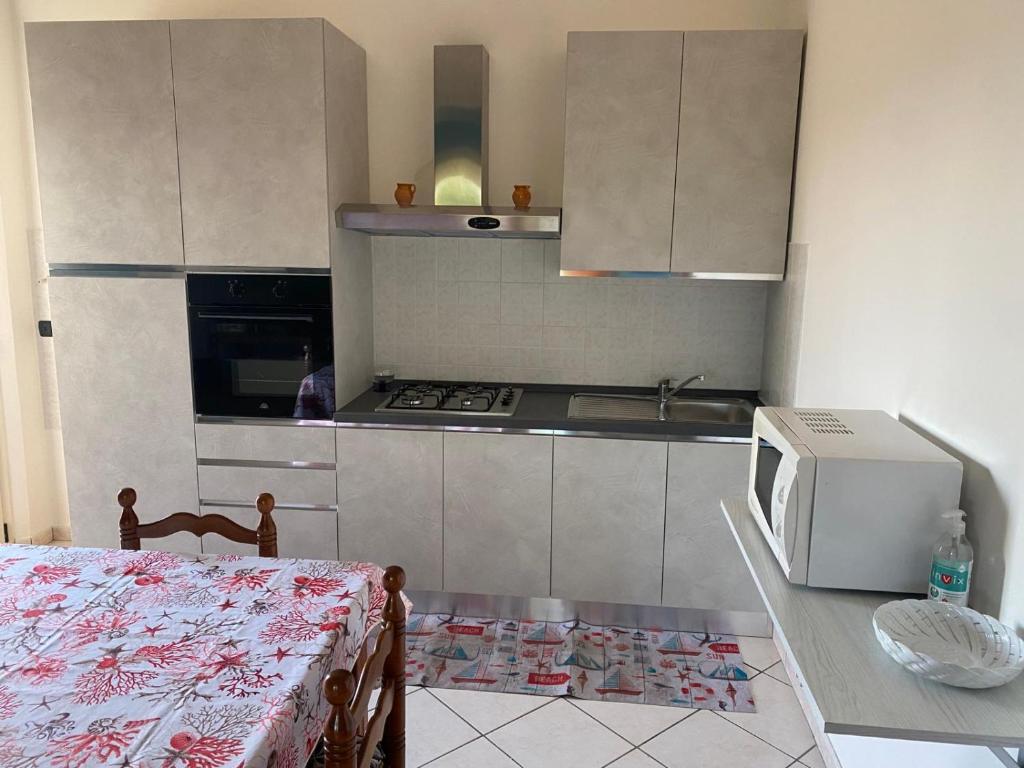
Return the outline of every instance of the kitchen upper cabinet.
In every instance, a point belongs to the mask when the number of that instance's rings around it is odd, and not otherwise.
[[[720,509],[721,498],[745,495],[751,448],[748,444],[723,444],[675,442],[669,444],[665,537],[663,604],[669,606],[728,611],[764,612],[764,606]]]
[[[663,442],[592,438],[556,437],[554,441],[554,480],[552,508],[552,596],[569,599],[649,605],[659,605],[661,593],[665,512],[665,490],[668,444]]]
[[[449,432],[444,434],[444,590],[454,592],[541,597],[550,595],[552,450],[552,436]]]
[[[48,263],[182,264],[183,258],[169,24],[165,21],[103,21],[26,23],[25,30],[40,198]]]
[[[693,276],[780,279],[784,270],[803,43],[803,31],[756,30],[711,32],[591,32],[568,34],[561,269],[568,271],[657,272]]]
[[[683,32],[572,32],[568,34],[567,56],[561,269],[565,270],[632,271],[666,272],[670,269],[673,205],[683,46]]]
[[[439,431],[339,428],[337,432],[337,480],[339,557],[343,560],[371,561],[382,565],[398,564],[406,570],[408,588],[412,590],[442,590],[443,433]]]
[[[784,273],[804,32],[791,30],[686,32],[684,44],[671,270],[678,273],[720,273],[779,278]]]
[[[262,20],[187,20],[170,22],[180,163],[185,262],[192,265],[291,267],[330,267],[329,243],[333,209],[345,195],[367,195],[365,57],[361,48],[321,19],[270,19]]]
[[[198,497],[184,279],[72,277],[52,277],[49,284],[72,539],[77,546],[119,547],[117,494],[121,487],[131,486],[139,493],[135,511],[143,523],[178,512],[198,513]],[[199,539],[186,533],[142,542],[145,548],[199,552]]]

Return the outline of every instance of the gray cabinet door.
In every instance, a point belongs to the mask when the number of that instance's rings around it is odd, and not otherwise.
[[[168,22],[164,21],[30,22],[25,29],[38,174],[46,253],[49,263],[92,263],[181,264],[183,259],[175,124]]]
[[[550,595],[552,447],[551,436],[487,434],[448,432],[444,437],[444,591],[541,597]]]
[[[442,513],[443,433],[439,431],[339,428],[337,432],[338,536],[340,559],[368,561],[384,566],[396,564],[405,568],[408,588],[414,590],[440,590],[442,586]]]
[[[137,514],[143,523],[180,511],[198,513],[198,500],[185,291],[183,279],[54,277],[49,281],[64,452],[73,542],[81,546],[117,547],[119,542],[117,492],[129,485],[138,491]],[[179,551],[199,551],[199,539],[184,533],[166,539],[143,541],[143,547]]]
[[[295,267],[328,267],[329,222],[325,150],[323,22],[318,19],[192,20],[170,22],[179,149],[185,258],[187,264]]]
[[[552,596],[561,598],[658,606],[661,596],[666,470],[668,444],[663,442],[589,438],[555,437],[554,442],[552,533]]]
[[[764,611],[764,606],[720,509],[721,498],[744,496],[749,468],[750,446],[743,444],[717,444],[676,442],[669,445],[668,479],[666,512],[663,604],[669,606],[734,611]]]
[[[637,271],[669,271],[683,39],[683,32],[574,32],[568,34],[561,265],[562,270]]]
[[[784,272],[802,52],[803,31],[687,31],[684,44],[672,254],[672,272],[725,273],[780,276]]]

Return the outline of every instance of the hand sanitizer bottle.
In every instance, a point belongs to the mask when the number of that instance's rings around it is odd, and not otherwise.
[[[928,594],[929,599],[961,606],[967,605],[970,582],[974,556],[973,548],[965,535],[966,524],[964,520],[965,514],[961,509],[945,513],[941,516],[949,522],[949,532],[943,535],[934,547],[931,573]]]

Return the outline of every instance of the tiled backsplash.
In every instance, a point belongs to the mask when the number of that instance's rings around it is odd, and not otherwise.
[[[652,385],[663,376],[681,377],[703,372],[707,377],[704,387],[758,390],[760,384],[766,305],[766,285],[752,282],[563,277],[559,276],[559,241],[374,236],[373,243],[375,366],[393,368],[399,377],[581,384]]]

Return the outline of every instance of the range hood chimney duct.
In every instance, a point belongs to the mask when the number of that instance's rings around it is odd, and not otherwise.
[[[434,205],[481,206],[488,204],[488,126],[489,56],[483,45],[434,45]]]

